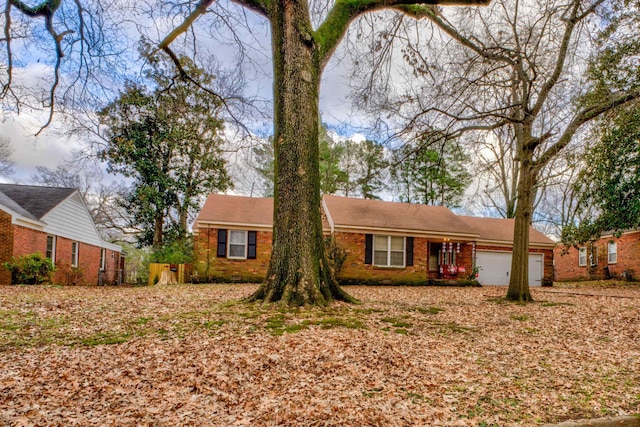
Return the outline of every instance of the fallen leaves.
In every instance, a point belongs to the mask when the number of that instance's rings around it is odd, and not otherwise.
[[[536,303],[521,305],[503,302],[504,288],[441,288],[349,287],[349,292],[364,302],[358,306],[336,303],[332,307],[289,310],[235,302],[255,289],[253,285],[198,285],[138,288],[92,288],[3,287],[0,299],[0,424],[9,425],[369,425],[491,426],[532,425],[568,419],[640,412],[640,289],[624,288],[624,299],[604,295],[617,291],[596,289],[591,296],[533,290]]]

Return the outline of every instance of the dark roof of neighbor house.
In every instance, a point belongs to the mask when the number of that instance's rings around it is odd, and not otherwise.
[[[199,223],[207,222],[223,224],[236,224],[255,225],[272,227],[273,223],[273,199],[269,198],[263,198],[225,195],[219,194],[210,194],[205,202],[196,219],[194,226],[195,229]]]
[[[446,207],[373,200],[359,199],[336,196],[323,196],[333,222],[336,227],[400,230],[411,230],[415,232],[458,235],[464,235],[474,238],[478,236],[475,230]]]
[[[0,191],[6,198],[0,198],[0,203],[22,215],[35,219],[40,219],[77,190],[71,188],[49,187],[28,185],[8,184],[0,184]],[[11,205],[3,203],[7,198],[13,202]],[[15,209],[16,204],[21,209]]]
[[[459,216],[466,222],[479,234],[479,240],[502,242],[513,242],[515,219]],[[529,244],[554,245],[554,241],[542,233],[530,226],[529,235]]]

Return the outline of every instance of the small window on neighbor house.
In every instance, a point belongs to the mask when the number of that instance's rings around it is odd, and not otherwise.
[[[608,263],[611,264],[617,263],[617,242],[609,242],[608,245]]]
[[[105,271],[106,261],[106,249],[102,248],[101,250],[100,257],[100,269],[101,271]]]
[[[55,242],[56,244],[55,236],[47,236],[46,254],[46,258],[49,258],[55,265]]]
[[[587,264],[587,252],[586,247],[582,247],[580,248],[579,249],[579,266],[586,266]]]
[[[71,259],[71,267],[78,267],[79,251],[79,246],[78,242],[72,242]]]
[[[243,259],[247,258],[247,231],[230,230],[229,233],[228,254],[228,258],[234,259]]]
[[[374,235],[374,250],[373,265],[377,266],[396,267],[405,267],[405,241],[404,237],[393,236]]]

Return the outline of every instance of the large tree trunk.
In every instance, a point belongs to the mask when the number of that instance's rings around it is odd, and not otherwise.
[[[538,174],[532,164],[533,150],[523,150],[521,157],[520,175],[518,185],[518,195],[515,215],[514,236],[512,256],[511,275],[506,299],[513,301],[533,301],[529,289],[528,272],[529,244],[529,229],[532,219],[534,196],[534,188]]]
[[[355,301],[338,286],[324,250],[320,207],[321,199],[319,189],[320,178],[319,167],[319,88],[321,68],[313,38],[307,3],[303,0],[284,1],[274,0],[271,14],[272,42],[274,69],[274,107],[275,133],[274,137],[275,165],[274,220],[272,254],[266,280],[249,299],[254,301],[277,302],[287,305],[324,305],[334,300]]]

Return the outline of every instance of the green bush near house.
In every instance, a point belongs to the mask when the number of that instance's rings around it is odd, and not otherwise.
[[[35,253],[17,258],[13,258],[11,262],[4,263],[4,265],[12,274],[12,284],[27,284],[31,285],[36,284],[46,283],[51,281],[52,275],[55,271],[55,267],[50,259],[45,257],[39,253]]]

